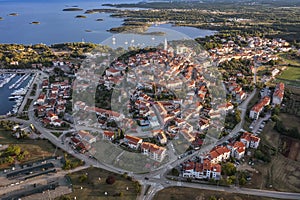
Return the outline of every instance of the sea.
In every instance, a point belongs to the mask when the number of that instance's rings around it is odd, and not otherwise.
[[[105,13],[85,14],[88,18],[74,18],[78,15],[83,15],[86,9],[111,8],[102,6],[102,4],[107,3],[115,4],[122,3],[136,3],[139,1],[129,0],[42,0],[0,0],[0,17],[4,18],[0,22],[0,43],[11,44],[45,44],[49,45],[57,43],[74,42],[90,42],[98,44],[106,44],[108,40],[111,42],[110,38],[116,35],[106,31],[113,27],[118,27],[122,24],[124,19],[111,17],[109,13]],[[186,38],[204,37],[215,33],[216,31],[200,29],[189,27],[176,27],[169,24],[153,25],[153,31],[163,31],[168,32],[168,37],[175,39]],[[15,102],[7,100],[13,90],[7,87],[20,77],[16,76],[10,83],[0,89],[0,115],[5,114],[12,109]],[[144,36],[139,39],[143,41],[135,40],[143,45],[144,41],[160,42],[165,38],[161,36],[159,40],[153,37],[150,39]],[[123,43],[133,42],[134,38],[130,35],[128,38],[121,36],[116,36],[117,40]],[[82,9],[82,11],[63,11],[64,8],[77,7]],[[30,24],[35,21],[41,22],[39,24]],[[11,16],[10,13],[17,13],[17,16]],[[100,18],[104,21],[95,21]]]
[[[111,18],[109,13],[86,14],[87,18],[74,18],[78,15],[83,15],[86,9],[109,8],[101,5],[105,3],[136,3],[139,1],[127,0],[96,0],[50,0],[0,0],[0,17],[4,18],[0,22],[0,43],[36,44],[41,43],[49,45],[54,43],[75,42],[85,42],[100,43],[113,35],[112,33],[106,31],[111,28],[120,26],[123,22],[123,18]],[[202,37],[216,33],[215,31],[186,27],[175,27],[170,24],[164,24],[155,27],[160,27],[169,29],[183,33],[192,38]],[[63,11],[63,9],[73,7],[83,8],[83,11]],[[39,24],[29,24],[35,21],[41,22]],[[10,16],[11,13],[17,13],[17,16]],[[95,21],[99,18],[103,19],[103,21]]]

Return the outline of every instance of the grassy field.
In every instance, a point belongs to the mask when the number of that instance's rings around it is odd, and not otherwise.
[[[57,137],[61,137],[59,136],[64,132],[50,132]]]
[[[218,191],[204,190],[191,188],[177,187],[169,187],[171,188],[167,188],[160,191],[154,196],[153,200],[177,200],[188,199],[205,200],[214,199],[213,196],[216,199],[229,200],[258,200],[256,199],[265,200],[271,200],[272,198],[261,197],[253,196],[223,192]]]
[[[287,65],[287,69],[284,70],[280,75],[276,77],[277,81],[281,81],[287,84],[292,85],[299,86],[300,84],[300,61],[299,56],[297,57],[287,54],[280,54],[279,56],[282,60],[283,64]]]
[[[300,157],[298,153],[300,149],[300,141],[289,138],[281,135],[275,130],[273,128],[275,124],[274,122],[268,122],[263,130],[262,134],[260,135],[261,139],[260,145],[265,145],[270,148],[276,149],[276,153],[272,158],[270,163],[264,163],[256,162],[256,165],[254,167],[259,173],[253,173],[252,180],[252,184],[250,187],[254,188],[263,189],[274,189],[279,191],[300,192],[300,161],[294,158]],[[285,126],[289,127],[291,123],[295,124],[299,123],[299,117],[291,115],[281,113],[280,117],[283,122]]]
[[[60,149],[55,147],[52,143],[47,140],[43,140],[39,139],[40,140],[24,139],[17,139],[12,136],[10,131],[6,131],[2,129],[0,129],[0,144],[4,145],[7,144],[11,144],[18,145],[21,147],[22,151],[26,151],[25,150],[29,152],[29,156],[23,160],[22,161],[21,163],[24,163],[31,162],[43,159],[48,157],[55,156],[63,156],[64,152]],[[72,156],[67,157],[73,162],[77,162],[80,160]],[[7,164],[2,164],[4,165],[0,165],[0,168],[6,168],[10,166]]]
[[[106,171],[102,169],[96,168],[88,168],[90,169],[83,170],[69,175],[73,186],[73,192],[67,196],[72,197],[70,198],[74,199],[75,195],[77,199],[84,200],[86,199],[91,200],[97,200],[104,199],[113,200],[117,199],[128,200],[136,200],[138,193],[137,195],[136,187],[134,182],[121,175]],[[110,185],[106,183],[106,179],[109,175],[114,176],[116,180],[114,184]],[[80,178],[87,174],[85,181]],[[107,195],[104,193],[107,192]],[[128,186],[128,191],[127,189]]]
[[[277,81],[281,81],[287,84],[294,85],[298,85],[299,87],[300,83],[300,67],[294,67],[290,66],[285,70],[277,77],[276,76],[277,80]]]
[[[285,113],[280,113],[279,117],[280,119],[286,127],[292,128],[293,127],[297,127],[299,132],[300,130],[300,117],[297,117],[297,116]]]

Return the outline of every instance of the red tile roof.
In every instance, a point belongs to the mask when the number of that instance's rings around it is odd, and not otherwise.
[[[131,144],[137,145],[138,143],[139,142],[143,139],[134,136],[126,135],[125,134],[125,139],[129,141],[127,142],[131,142]]]
[[[106,135],[106,136],[112,138],[110,137],[114,137],[115,133],[111,131],[104,131],[103,134]]]
[[[251,110],[256,112],[260,112],[263,108],[265,106],[269,104],[270,102],[270,97],[266,96],[261,100],[260,99],[259,103],[257,103],[257,104],[253,106]]]
[[[161,154],[166,150],[164,147],[161,147],[157,145],[150,143],[146,142],[143,142],[141,146],[142,149],[148,149],[149,151],[150,152],[155,153],[160,155]]]

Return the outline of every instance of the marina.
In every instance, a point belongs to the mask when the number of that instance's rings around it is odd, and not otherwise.
[[[3,73],[5,74],[1,74],[0,77],[0,88],[1,88],[10,82],[16,75],[17,74],[9,74]]]
[[[1,104],[0,115],[7,115],[16,114],[18,111],[35,77],[35,74],[31,73],[4,73],[0,75],[0,83],[3,83],[2,87],[0,87],[0,94]],[[9,82],[11,82],[11,85],[8,85]]]
[[[9,86],[9,89],[17,88],[21,86],[20,85],[31,75],[29,74],[24,74],[21,78],[16,81],[16,82]]]

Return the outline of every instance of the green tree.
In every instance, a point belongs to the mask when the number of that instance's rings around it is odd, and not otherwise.
[[[209,200],[216,200],[218,199],[214,196],[210,196]]]
[[[6,153],[9,155],[14,155],[18,156],[21,152],[21,150],[20,146],[16,145],[8,145],[10,146],[6,149]]]
[[[79,178],[79,182],[83,183],[84,182],[88,179],[87,175],[85,174],[81,175]]]
[[[233,163],[229,162],[225,163],[224,163],[220,166],[222,166],[222,173],[228,176],[230,176],[235,175],[236,171],[236,168]]]
[[[14,158],[11,156],[9,156],[5,158],[5,162],[10,164],[14,162]]]
[[[241,177],[239,180],[239,185],[245,185],[247,181],[246,180],[244,177]]]

